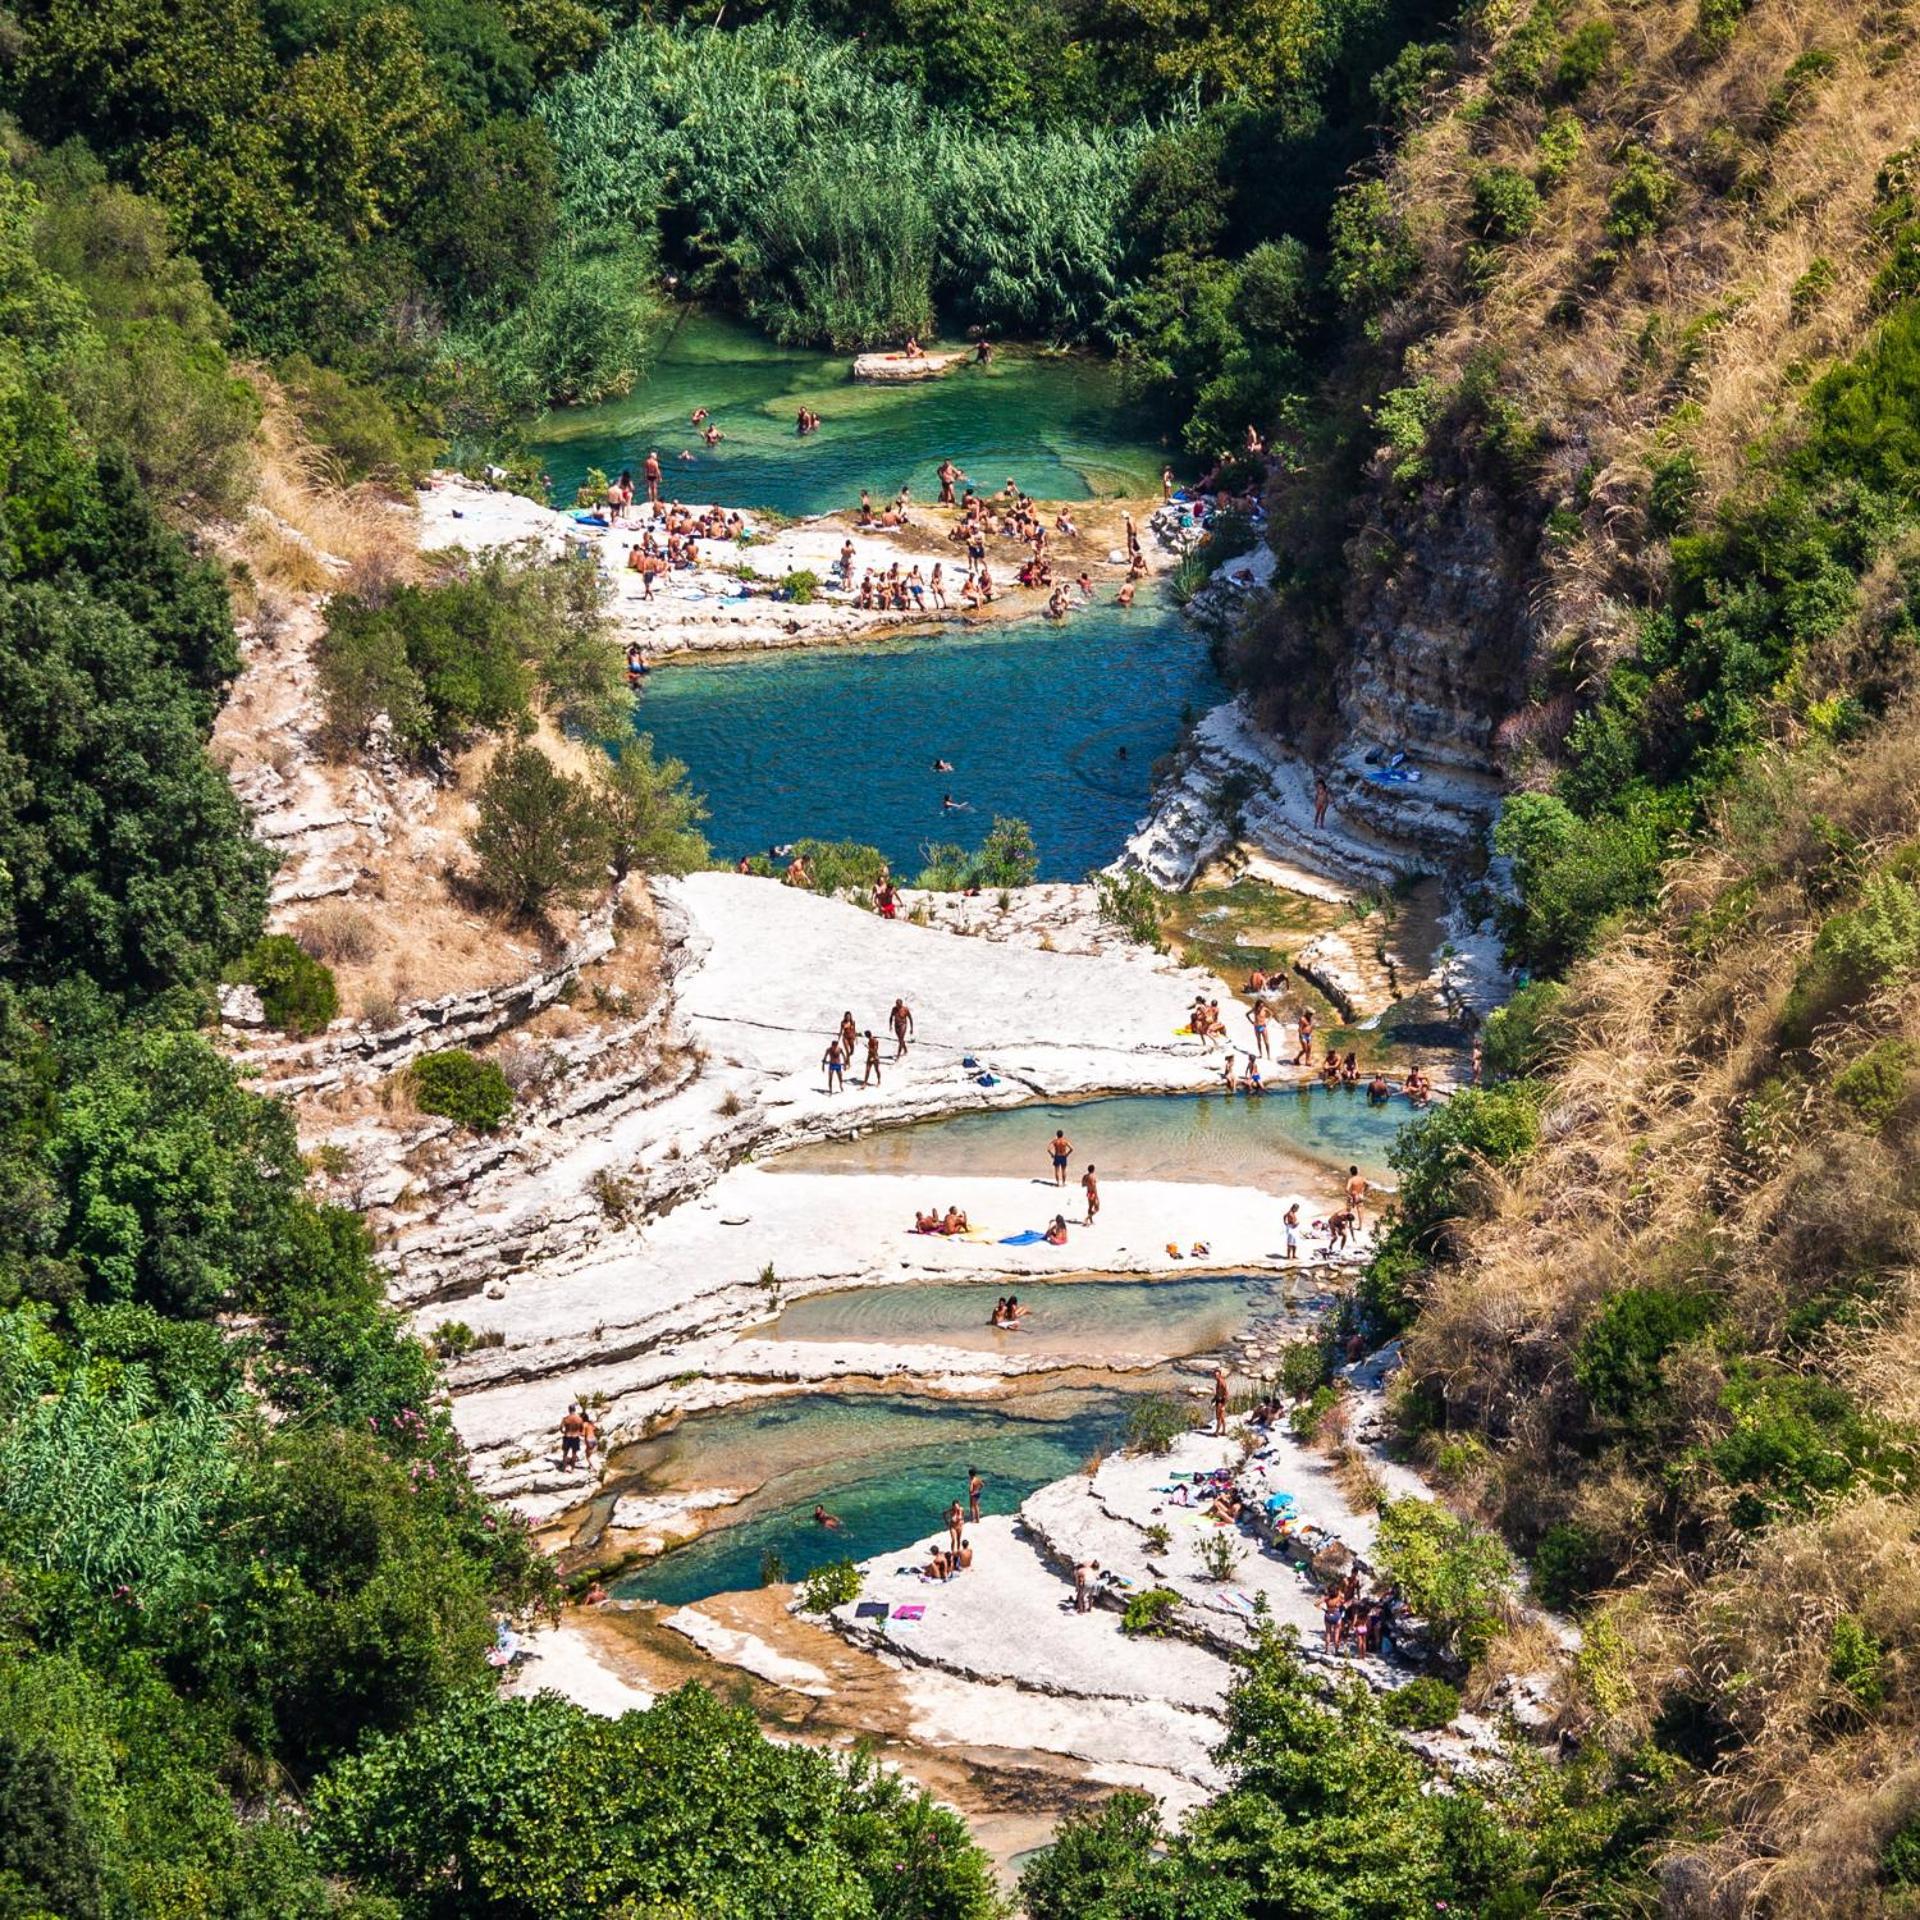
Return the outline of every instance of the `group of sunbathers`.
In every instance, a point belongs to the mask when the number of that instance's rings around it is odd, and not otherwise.
[[[967,1216],[963,1210],[950,1205],[944,1215],[937,1209],[924,1213],[916,1212],[914,1233],[951,1236],[964,1235],[970,1231]]]

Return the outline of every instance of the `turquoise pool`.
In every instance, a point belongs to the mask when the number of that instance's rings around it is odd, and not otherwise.
[[[989,1325],[996,1298],[1008,1292],[1008,1283],[905,1284],[825,1292],[796,1300],[766,1326],[755,1330],[755,1337],[784,1340],[926,1344],[998,1353],[1078,1356],[1094,1364],[1120,1354],[1168,1359],[1217,1349],[1262,1312],[1280,1313],[1286,1304],[1281,1276],[1220,1275],[1147,1282],[1132,1280],[1032,1281],[1020,1285],[1020,1301],[1029,1310],[1018,1331],[1010,1332]]]
[[[1080,1469],[1096,1450],[1112,1448],[1124,1434],[1129,1396],[1113,1390],[1056,1389],[996,1403],[967,1403],[904,1395],[815,1395],[692,1416],[670,1434],[622,1454],[622,1468],[645,1470],[649,1487],[763,1483],[732,1521],[615,1583],[614,1594],[674,1606],[761,1584],[763,1554],[777,1553],[791,1579],[831,1560],[915,1549],[942,1532],[946,1505],[965,1494],[968,1468],[977,1465],[986,1480],[983,1510],[1009,1514],[1037,1487]],[[844,1523],[837,1531],[817,1527],[810,1516],[820,1502]]]
[[[1104,1177],[1252,1185],[1278,1192],[1297,1182],[1303,1166],[1325,1169],[1330,1179],[1356,1163],[1371,1182],[1391,1182],[1387,1151],[1412,1112],[1402,1098],[1372,1107],[1361,1088],[1327,1089],[1316,1084],[1299,1091],[1284,1089],[1256,1098],[1218,1094],[1114,1096],[1069,1104],[1035,1104],[970,1113],[794,1149],[768,1162],[777,1171],[1050,1176],[1048,1145],[1056,1125],[1065,1129],[1076,1150],[1075,1171],[1094,1161]]]
[[[1034,498],[1075,500],[1102,494],[1156,494],[1165,457],[1141,412],[1123,403],[1111,366],[1095,357],[1006,348],[987,369],[970,367],[934,381],[896,386],[852,382],[849,357],[779,347],[737,321],[695,310],[684,317],[645,380],[629,395],[608,404],[551,413],[535,429],[533,449],[554,482],[556,501],[569,502],[588,468],[638,470],[649,448],[657,448],[682,497],[808,515],[854,506],[863,487],[882,500],[907,483],[923,501],[937,492],[934,470],[949,455],[983,488],[996,489],[1011,476]],[[703,405],[726,437],[714,450],[703,447],[689,415]],[[803,403],[823,416],[820,430],[802,441],[795,433],[795,413]],[[682,448],[697,456],[691,465],[677,460]]]
[[[710,810],[709,839],[728,860],[808,836],[876,844],[905,877],[917,873],[932,842],[978,845],[996,814],[1023,817],[1034,829],[1041,878],[1077,880],[1112,861],[1148,803],[1153,762],[1175,745],[1183,720],[1223,697],[1204,643],[1163,603],[1125,610],[1110,604],[1078,615],[1062,629],[1042,620],[968,628],[871,645],[663,667],[651,675],[634,724],[685,763]],[[948,793],[971,810],[943,811]],[[931,771],[937,757],[952,763],[951,774]]]

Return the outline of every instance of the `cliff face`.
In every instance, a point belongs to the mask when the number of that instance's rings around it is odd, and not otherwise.
[[[1336,222],[1332,274],[1350,309],[1350,347],[1318,399],[1318,422],[1269,491],[1276,584],[1239,636],[1233,666],[1261,719],[1302,750],[1357,777],[1368,757],[1398,753],[1439,774],[1541,786],[1553,777],[1570,724],[1662,598],[1672,543],[1706,524],[1791,426],[1811,376],[1856,345],[1912,269],[1889,239],[1888,199],[1905,191],[1904,151],[1920,132],[1920,101],[1905,31],[1869,5],[1731,7],[1698,0],[1500,0],[1471,14],[1446,72],[1400,104],[1401,125],[1372,177],[1356,181]]]
[[[1534,638],[1527,591],[1538,543],[1523,529],[1517,538],[1505,531],[1499,507],[1481,487],[1459,486],[1413,503],[1374,496],[1367,525],[1353,538],[1345,616],[1349,635],[1347,656],[1337,684],[1338,712],[1348,739],[1340,758],[1350,759],[1356,747],[1404,753],[1424,766],[1494,777],[1501,772],[1497,740],[1499,721],[1522,701]]]

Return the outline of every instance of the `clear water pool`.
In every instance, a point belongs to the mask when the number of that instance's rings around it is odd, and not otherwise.
[[[1183,719],[1223,697],[1203,642],[1164,604],[1091,608],[1060,628],[1042,619],[951,630],[885,643],[664,667],[652,674],[634,721],[662,750],[685,761],[710,810],[709,839],[729,859],[809,836],[876,844],[903,876],[915,875],[935,841],[977,846],[996,814],[1022,817],[1033,827],[1042,878],[1078,880],[1112,860],[1148,804],[1153,762],[1175,745]],[[948,793],[971,810],[943,811]],[[953,773],[933,773],[936,757],[952,763]]]
[[[1018,1295],[1028,1311],[1018,1331],[997,1330],[989,1324],[996,1299],[1008,1292],[1008,1282],[894,1285],[820,1293],[794,1302],[755,1335],[769,1339],[941,1345],[985,1352],[1084,1356],[1093,1364],[1121,1354],[1168,1359],[1212,1350],[1227,1341],[1261,1311],[1280,1312],[1285,1304],[1282,1278],[1262,1275],[1221,1275],[1149,1282],[1095,1280],[1022,1282]]]
[[[622,1454],[622,1469],[642,1468],[653,1491],[679,1486],[763,1483],[731,1521],[615,1583],[614,1594],[675,1606],[761,1584],[763,1554],[777,1552],[790,1579],[841,1556],[860,1560],[896,1550],[904,1557],[942,1533],[948,1502],[964,1495],[970,1465],[985,1475],[984,1511],[1010,1514],[1037,1487],[1080,1469],[1096,1450],[1112,1448],[1124,1434],[1129,1395],[1119,1391],[1062,1388],[991,1403],[967,1403],[904,1395],[813,1395],[692,1416],[669,1434]],[[822,1502],[844,1523],[835,1531],[815,1526],[810,1514]]]
[[[997,489],[1011,476],[1037,500],[1156,494],[1164,458],[1141,412],[1123,403],[1110,365],[1094,357],[1005,348],[986,369],[970,366],[937,380],[903,385],[852,382],[849,356],[782,348],[737,321],[695,310],[684,317],[645,380],[629,395],[601,406],[560,410],[535,429],[533,450],[553,479],[556,501],[568,502],[588,468],[638,471],[649,449],[656,447],[680,497],[804,516],[854,506],[863,486],[881,501],[909,483],[922,501],[935,497],[937,464],[949,456],[984,489]],[[703,405],[726,437],[714,450],[703,445],[689,415]],[[822,415],[822,428],[804,440],[795,434],[795,415],[803,404]],[[690,465],[676,458],[684,448],[697,456]]]
[[[1074,1175],[1092,1161],[1105,1179],[1179,1180],[1253,1186],[1278,1193],[1298,1183],[1304,1168],[1331,1180],[1356,1163],[1371,1182],[1391,1182],[1386,1152],[1412,1111],[1401,1097],[1372,1107],[1361,1088],[1326,1089],[1316,1083],[1299,1092],[1284,1088],[1256,1098],[1220,1094],[1115,1096],[1068,1104],[1037,1104],[970,1113],[794,1149],[767,1162],[774,1170],[1050,1177],[1049,1144],[1056,1126],[1064,1128],[1076,1151]]]

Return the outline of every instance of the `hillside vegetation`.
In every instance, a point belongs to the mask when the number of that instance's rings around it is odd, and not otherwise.
[[[1514,863],[1504,931],[1536,981],[1487,1033],[1488,1090],[1461,1096],[1401,1147],[1401,1215],[1363,1289],[1362,1315],[1407,1337],[1395,1412],[1404,1445],[1475,1515],[1529,1555],[1540,1594],[1581,1617],[1586,1645],[1565,1676],[1561,1723],[1582,1754],[1569,1780],[1615,1769],[1609,1875],[1547,1883],[1550,1909],[1704,1913],[1905,1913],[1920,1890],[1920,1769],[1915,1763],[1920,1438],[1914,1284],[1920,1089],[1920,714],[1914,696],[1920,581],[1920,335],[1913,196],[1920,103],[1909,21],[1879,8],[1540,5],[1481,9],[1458,46],[1422,59],[1398,146],[1335,213],[1335,271],[1355,329],[1275,491],[1279,590],[1238,643],[1238,668],[1276,717],[1330,743],[1357,659],[1380,660],[1460,591],[1482,612],[1459,642],[1459,678],[1512,785],[1494,843]]]

